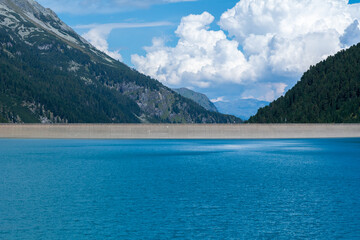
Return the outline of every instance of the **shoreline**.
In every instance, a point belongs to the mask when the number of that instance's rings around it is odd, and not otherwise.
[[[0,124],[0,138],[5,139],[103,139],[289,139],[342,138],[360,138],[360,124]]]

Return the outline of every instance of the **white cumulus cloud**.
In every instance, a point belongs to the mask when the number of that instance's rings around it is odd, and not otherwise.
[[[152,47],[146,47],[146,56],[132,55],[132,62],[138,70],[155,78],[172,87],[186,86],[205,87],[212,87],[224,83],[241,84],[245,90],[239,94],[246,98],[252,97],[269,101],[283,94],[287,86],[293,84],[295,78],[299,78],[301,74],[313,65],[340,50],[360,41],[360,4],[348,4],[348,0],[241,0],[232,8],[223,13],[218,24],[221,30],[215,31],[210,29],[210,24],[214,22],[214,17],[206,12],[200,15],[190,15],[183,18],[176,31],[176,35],[179,39],[175,47],[166,46],[165,42],[160,39],[154,39]]]
[[[119,51],[110,51],[107,39],[109,35],[114,29],[135,28],[157,27],[161,26],[172,25],[168,22],[150,22],[146,23],[119,23],[99,24],[95,24],[83,25],[75,26],[76,29],[90,29],[85,33],[81,36],[88,41],[95,47],[99,50],[105,53],[111,57],[117,60],[122,61],[122,57]]]
[[[229,40],[224,32],[220,30],[216,31],[209,30],[209,25],[214,21],[214,17],[206,12],[200,15],[190,15],[183,18],[175,33],[180,38],[175,48],[166,47],[163,40],[155,38],[151,47],[146,47],[147,56],[132,55],[132,62],[138,70],[151,76],[171,86],[179,86],[184,84],[202,87],[206,87],[210,86],[212,82],[225,81],[240,83],[245,79],[251,79],[255,78],[255,72],[253,72],[250,65],[243,54],[238,48],[238,42],[234,40]]]
[[[346,46],[350,46],[359,42],[360,42],[360,25],[358,20],[355,20],[345,31],[344,35],[341,38],[341,42]]]
[[[221,102],[230,102],[227,100],[225,100],[225,96],[223,96],[213,99],[209,100],[214,103]]]
[[[240,0],[235,7],[225,12],[221,17],[219,25],[238,41],[244,48],[246,55],[264,62],[273,72],[280,74],[298,74],[306,70],[309,66],[318,62],[330,55],[335,53],[345,46],[341,38],[347,28],[357,20],[355,19],[360,19],[360,9],[359,4],[349,5],[347,0]]]
[[[110,28],[93,28],[86,33],[81,36],[86,39],[89,42],[96,48],[101,51],[105,53],[111,57],[117,60],[121,61],[123,60],[121,54],[117,51],[111,51],[109,50],[109,46],[107,40],[108,36],[110,33],[112,29]]]
[[[256,99],[262,101],[266,101],[270,102],[272,101],[283,94],[285,90],[288,85],[284,83],[278,82],[273,82],[275,83],[269,82],[266,82],[262,83],[257,83],[248,85],[241,95],[241,99]]]

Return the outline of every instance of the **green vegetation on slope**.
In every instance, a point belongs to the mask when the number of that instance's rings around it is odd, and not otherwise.
[[[33,123],[31,122],[70,123],[129,123],[152,122],[175,123],[227,123],[242,122],[238,118],[208,111],[196,103],[181,96],[152,78],[146,76],[107,56],[90,45],[58,19],[52,12],[31,1],[25,0],[11,1],[0,2],[1,11],[0,16],[0,122]]]
[[[260,109],[256,115],[250,118],[248,122],[253,123],[350,123],[360,123],[360,44],[342,51],[333,56],[329,57],[315,66],[313,66],[305,73],[297,84],[283,96],[273,102],[268,106]]]
[[[71,74],[67,71],[62,71],[59,69],[70,67],[65,65],[66,60],[61,58],[72,58],[71,53],[74,52],[69,50],[69,54],[57,54],[67,49],[65,45],[59,41],[56,47],[50,49],[44,54],[39,54],[37,47],[43,44],[48,44],[50,40],[45,38],[36,40],[37,44],[32,48],[20,44],[4,46],[0,54],[0,93],[8,98],[11,103],[7,104],[3,103],[4,107],[15,116],[18,115],[23,122],[28,122],[24,118],[26,114],[19,112],[19,110],[10,106],[16,106],[20,107],[32,103],[39,103],[62,119],[72,122],[136,122],[140,121],[133,115],[139,113],[139,108],[134,102],[110,89],[105,88],[96,84],[87,84],[78,77],[75,73]],[[9,43],[13,42],[4,29],[0,29],[0,42],[5,43]],[[77,56],[77,62],[84,55],[79,52]],[[2,115],[6,114],[4,108]]]

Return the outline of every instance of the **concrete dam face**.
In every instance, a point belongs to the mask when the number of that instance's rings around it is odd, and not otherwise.
[[[68,139],[287,139],[310,138],[360,138],[360,124],[48,124],[0,124],[0,138],[21,138]]]

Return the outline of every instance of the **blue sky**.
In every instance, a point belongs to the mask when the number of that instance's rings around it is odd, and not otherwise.
[[[86,29],[80,29],[75,27],[79,25],[114,23],[139,23],[167,21],[171,24],[167,26],[140,28],[114,29],[108,36],[109,49],[113,51],[120,50],[124,62],[131,66],[131,55],[135,53],[145,53],[142,47],[151,45],[153,37],[165,37],[169,39],[170,43],[175,40],[174,32],[180,22],[181,18],[190,14],[201,14],[206,10],[219,18],[222,13],[233,6],[239,1],[235,0],[201,0],[159,4],[137,7],[129,7],[124,9],[123,5],[114,6],[113,12],[104,8],[103,12],[90,9],[78,9],[71,7],[70,1],[64,4],[69,4],[69,9],[58,6],[58,0],[39,0],[38,2],[45,6],[53,9],[59,16],[62,20],[75,29],[78,33],[82,34],[86,33]],[[82,2],[75,0],[74,2]],[[213,25],[216,29],[216,24]]]
[[[173,25],[159,27],[147,28],[137,29],[139,28],[117,29],[113,30],[108,37],[109,48],[113,51],[120,50],[124,62],[132,67],[130,55],[135,53],[144,54],[143,47],[151,45],[151,40],[155,37],[165,37],[172,41],[176,40],[174,33],[182,17],[192,14],[200,14],[207,11],[213,15],[218,20],[223,12],[235,6],[238,0],[203,0],[162,4],[158,4],[141,7],[135,7],[124,9],[121,5],[112,12],[107,12],[101,13],[92,9],[84,10],[73,8],[69,4],[69,9],[58,7],[59,0],[39,0],[38,2],[55,10],[61,19],[76,30],[79,34],[83,34],[87,31],[83,29],[77,29],[75,26],[96,23],[141,22],[169,21]],[[349,3],[359,3],[360,0],[350,0]],[[217,25],[213,23],[213,27],[216,29]],[[75,0],[71,2],[80,2],[79,0]]]
[[[359,0],[350,1],[351,5],[342,0],[293,0],[285,1],[277,0],[271,1],[261,0],[101,0],[38,0],[39,3],[54,10],[61,19],[101,50],[122,61],[138,70],[159,80],[169,87],[187,87],[206,94],[215,101],[227,101],[252,98],[260,100],[271,101],[285,93],[287,89],[291,88],[308,68],[336,52],[360,41],[360,7]]]

